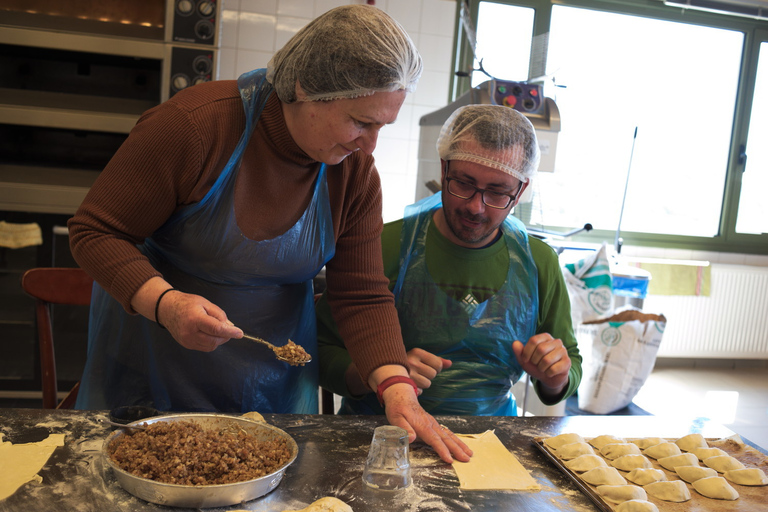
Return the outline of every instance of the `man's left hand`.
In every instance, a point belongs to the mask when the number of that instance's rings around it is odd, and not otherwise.
[[[548,395],[556,396],[564,389],[568,382],[571,363],[567,350],[560,339],[556,339],[547,333],[540,333],[531,337],[525,345],[519,341],[514,342],[512,348],[523,370],[531,376],[539,381],[543,389]]]

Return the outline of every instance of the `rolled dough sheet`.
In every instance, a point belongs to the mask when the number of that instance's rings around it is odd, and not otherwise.
[[[10,496],[23,485],[28,482],[34,480],[41,482],[42,478],[37,474],[47,462],[56,447],[63,446],[65,434],[52,434],[47,438],[39,442],[22,444],[13,444],[9,442],[0,442],[0,501]]]
[[[470,490],[526,490],[537,491],[542,488],[530,475],[514,455],[506,448],[492,430],[479,434],[457,435],[474,453],[469,462],[454,461],[453,466],[459,478],[461,489]]]

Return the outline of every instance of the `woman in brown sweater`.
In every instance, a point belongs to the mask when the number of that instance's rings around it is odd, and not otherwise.
[[[352,4],[329,11],[306,26],[270,61],[267,69],[244,74],[236,81],[219,81],[193,86],[145,113],[100,176],[69,225],[72,251],[79,264],[95,278],[87,361],[77,405],[81,409],[106,409],[122,405],[143,404],[170,411],[317,413],[317,365],[289,366],[262,346],[242,339],[243,330],[281,345],[292,339],[317,358],[312,278],[326,265],[328,300],[364,382],[378,390],[390,421],[433,446],[444,460],[468,460],[467,447],[420,408],[407,371],[407,362],[394,306],[381,263],[381,187],[372,156],[379,129],[394,122],[407,93],[414,89],[421,72],[421,60],[408,35],[380,9]]]

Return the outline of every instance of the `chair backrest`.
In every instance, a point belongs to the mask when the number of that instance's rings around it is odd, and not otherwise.
[[[69,408],[73,406],[79,384],[75,386],[62,403],[58,404],[58,392],[54,344],[49,304],[79,305],[85,306],[90,305],[93,280],[85,271],[79,268],[34,268],[26,271],[22,278],[22,287],[27,293],[36,299],[36,316],[38,332],[42,381],[43,407],[48,409],[59,408]]]

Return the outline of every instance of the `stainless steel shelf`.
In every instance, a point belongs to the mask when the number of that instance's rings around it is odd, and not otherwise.
[[[0,210],[41,213],[68,214],[74,214],[99,174],[95,172],[68,169],[20,166],[10,165],[0,165]]]

